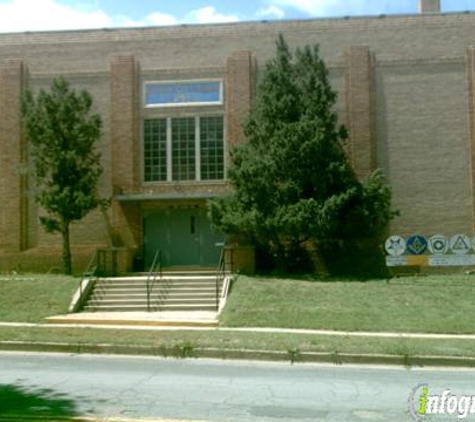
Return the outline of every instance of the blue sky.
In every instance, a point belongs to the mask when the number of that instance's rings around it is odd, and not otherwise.
[[[418,0],[238,0],[234,1],[204,0],[137,0],[133,1],[127,0],[0,0],[0,32],[8,32],[69,29],[135,26],[166,25],[227,22],[258,20],[268,20],[344,16],[371,15],[403,13],[416,13]],[[441,7],[443,12],[475,10],[475,0],[441,0]]]

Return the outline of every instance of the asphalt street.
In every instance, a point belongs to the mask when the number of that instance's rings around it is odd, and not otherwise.
[[[454,394],[475,394],[475,371],[466,369],[460,370],[340,366],[280,363],[151,358],[111,356],[22,353],[0,353],[0,415],[21,411],[31,414],[53,410],[57,414],[188,419],[218,421],[414,421],[408,410],[408,398],[412,389],[425,382],[433,392],[450,388]],[[443,420],[458,420],[455,414]],[[432,415],[431,420],[442,420],[439,416]]]

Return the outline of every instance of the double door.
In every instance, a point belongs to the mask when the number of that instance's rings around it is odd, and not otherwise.
[[[150,213],[144,216],[144,236],[145,264],[147,268],[151,265],[155,252],[158,247],[161,251],[162,265],[167,266],[216,266],[219,260],[223,236],[212,231],[210,223],[206,215],[206,210],[198,208],[190,209],[169,209]]]

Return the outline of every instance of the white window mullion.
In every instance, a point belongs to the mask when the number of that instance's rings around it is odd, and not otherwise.
[[[172,181],[172,132],[171,117],[167,118],[167,133],[166,142],[167,160],[166,158],[167,166],[167,181],[170,182]]]
[[[200,146],[200,131],[199,116],[195,117],[195,160],[196,180],[199,181],[201,180],[201,167]]]

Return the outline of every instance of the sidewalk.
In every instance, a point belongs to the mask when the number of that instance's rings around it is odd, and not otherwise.
[[[395,332],[376,332],[358,331],[352,332],[346,331],[260,327],[219,327],[216,312],[162,312],[158,313],[138,312],[130,312],[126,315],[122,312],[98,313],[82,313],[54,316],[47,318],[47,323],[5,322],[0,322],[0,327],[33,327],[56,328],[86,328],[109,329],[138,330],[152,330],[156,331],[165,330],[215,330],[225,332],[281,333],[306,335],[310,334],[349,337],[392,338],[433,339],[468,340],[475,340],[475,334],[442,334]]]
[[[309,363],[375,365],[418,366],[475,368],[475,359],[470,352],[468,355],[460,355],[424,353],[409,354],[402,351],[398,353],[375,352],[365,347],[362,351],[342,352],[337,348],[324,351],[301,351],[296,347],[273,349],[266,347],[252,347],[229,343],[229,347],[189,344],[185,341],[170,345],[152,344],[143,344],[139,342],[117,343],[111,340],[102,342],[76,340],[70,336],[66,336],[63,342],[61,335],[56,341],[25,339],[0,341],[0,351],[76,353],[147,356],[159,356],[177,358],[193,357],[198,358],[279,361]],[[257,327],[219,327],[216,312],[184,312],[158,313],[136,312],[134,313],[99,313],[52,316],[45,323],[0,322],[0,328],[25,328],[60,330],[66,328],[84,328],[102,330],[121,330],[131,333],[138,330],[153,332],[177,332],[196,331],[222,333],[248,333],[327,336],[330,342],[332,337],[372,339],[441,340],[460,340],[469,342],[475,340],[475,334],[441,334],[394,332],[355,332],[328,330]]]
[[[52,316],[46,319],[48,326],[60,325],[63,326],[105,326],[111,328],[111,326],[124,328],[132,326],[140,328],[183,328],[203,328],[218,327],[218,316],[216,312],[202,311],[190,311],[186,312],[172,311],[167,312],[83,312],[64,315]]]

